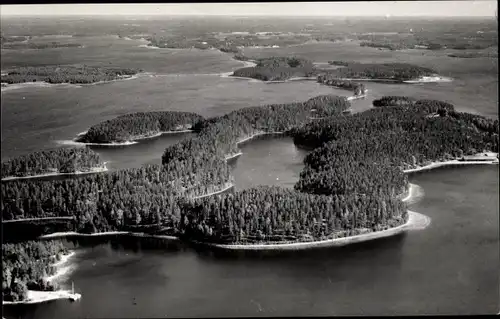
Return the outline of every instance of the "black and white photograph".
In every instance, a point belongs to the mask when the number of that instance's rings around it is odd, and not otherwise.
[[[498,32],[497,0],[467,1],[416,1],[72,3],[0,4],[1,56],[1,117],[2,319],[324,317],[363,316],[500,315]]]

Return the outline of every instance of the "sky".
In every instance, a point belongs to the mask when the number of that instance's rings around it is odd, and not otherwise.
[[[466,1],[401,1],[373,2],[369,1],[343,2],[284,2],[274,3],[270,2],[262,3],[211,3],[145,4],[61,4],[39,5],[0,5],[0,16],[17,15],[124,15],[130,16],[139,15],[226,15],[257,16],[261,15],[284,16],[444,16],[487,16],[494,17],[497,6],[497,0],[477,1],[464,0]]]

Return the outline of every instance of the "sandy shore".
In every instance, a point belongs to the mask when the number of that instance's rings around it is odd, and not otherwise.
[[[57,232],[40,236],[38,239],[48,239],[52,238],[69,237],[69,236],[74,237],[97,237],[102,236],[117,235],[121,235],[128,234],[131,232],[123,231],[117,231],[101,232],[89,234],[79,233],[71,231],[67,232]]]
[[[40,291],[28,290],[27,299],[23,301],[18,301],[14,302],[8,301],[3,301],[3,305],[26,304],[33,304],[42,303],[55,300],[62,299],[68,299],[73,301],[81,298],[81,294],[77,293],[72,294],[70,290],[46,291]]]
[[[225,156],[226,161],[228,161],[234,158],[236,158],[242,155],[243,153],[241,152],[237,152],[239,153],[229,154]]]
[[[9,301],[3,301],[3,304],[7,305],[18,304],[33,304],[46,302],[61,299],[68,299],[73,301],[81,298],[81,294],[76,293],[72,293],[68,290],[44,291],[28,290],[27,296],[26,300],[13,302]],[[63,275],[67,273],[71,269],[68,267],[62,267],[71,257],[75,255],[74,251],[62,256],[60,260],[53,264],[57,269],[56,274],[44,278],[46,281],[51,282]]]
[[[105,162],[103,167],[92,168],[91,170],[87,171],[78,171],[70,173],[51,173],[35,175],[20,177],[12,177],[14,176],[2,178],[1,181],[6,181],[22,179],[28,179],[46,177],[54,176],[75,175],[81,175],[86,174],[99,173],[108,171],[108,169],[106,166],[106,162]]]
[[[108,232],[102,232],[90,234],[85,234],[74,232],[60,232],[44,235],[39,237],[39,239],[59,238],[62,237],[98,237],[105,236],[122,235],[126,235],[136,237],[142,237],[153,238],[173,240],[179,240],[178,236],[164,235],[154,235],[141,232],[119,231],[110,231]]]
[[[62,216],[60,217],[51,217],[33,218],[14,219],[12,220],[3,220],[2,223],[6,223],[23,222],[32,221],[51,220],[73,220],[76,218],[72,216]]]
[[[408,211],[408,218],[407,223],[385,230],[358,235],[332,239],[317,241],[306,242],[288,243],[264,244],[250,244],[246,245],[230,244],[214,244],[197,242],[198,244],[207,245],[213,247],[230,250],[297,250],[321,247],[329,247],[342,246],[354,243],[392,236],[410,230],[420,230],[425,228],[430,225],[431,221],[430,217],[413,211]],[[416,195],[417,185],[410,183],[408,191],[402,201],[408,202]]]
[[[408,211],[408,219],[406,223],[383,231],[372,232],[365,234],[325,240],[308,242],[267,244],[243,245],[228,244],[228,245],[197,242],[196,243],[213,247],[231,250],[294,250],[307,249],[317,247],[327,247],[342,246],[354,243],[392,236],[408,230],[420,230],[425,228],[430,224],[431,220],[428,216],[412,211]],[[137,237],[143,237],[174,240],[179,240],[177,236],[159,235],[151,235],[143,233],[139,233],[123,231],[113,231],[90,234],[82,234],[74,232],[62,232],[44,235],[38,238],[50,238],[71,236],[80,237],[90,237],[116,235],[127,235]],[[410,201],[416,195],[417,185],[413,184],[409,184],[409,188],[403,201]],[[230,188],[227,188],[223,190],[215,193],[205,195],[197,198],[213,195],[224,191]]]
[[[102,84],[110,83],[114,82],[131,80],[136,79],[143,75],[143,73],[138,73],[131,76],[122,76],[116,79],[112,80],[105,81],[101,81],[85,84],[81,84],[81,86],[90,86]]]
[[[492,159],[489,161],[468,161],[452,160],[441,162],[434,162],[425,166],[411,169],[404,170],[403,172],[406,173],[412,173],[429,170],[441,167],[449,166],[466,165],[487,165],[498,164],[499,162],[497,158],[493,158],[493,156],[489,156],[487,157]],[[495,154],[496,157],[497,153],[489,152],[491,154]]]
[[[403,81],[403,83],[429,83],[448,82],[452,82],[453,80],[452,78],[440,76],[439,75],[435,75],[433,76],[423,76],[417,79],[411,80]]]
[[[221,244],[199,243],[201,244],[222,249],[233,250],[297,250],[324,247],[336,247],[381,238],[397,235],[407,230],[416,229],[422,229],[426,227],[430,224],[430,218],[424,215],[412,211],[408,211],[408,219],[406,223],[386,230],[373,232],[364,234],[339,238],[318,241],[277,244],[253,244],[245,245],[231,244],[227,245]]]
[[[199,199],[210,196],[216,195],[224,192],[234,187],[235,186],[234,183],[230,183],[229,185],[225,184],[227,185],[221,190],[207,194],[194,197],[191,198],[193,199]]]
[[[243,138],[235,143],[238,144],[239,144],[250,140],[254,138],[259,136],[270,135],[280,134],[284,134],[286,132],[261,132],[252,135],[248,137]]]

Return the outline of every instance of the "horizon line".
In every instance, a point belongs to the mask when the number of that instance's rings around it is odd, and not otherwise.
[[[464,15],[458,15],[454,16],[450,15],[391,15],[390,16],[384,15],[285,15],[263,14],[240,14],[219,14],[201,13],[183,14],[153,13],[144,14],[140,13],[134,14],[42,14],[13,14],[9,13],[5,14],[0,12],[0,16],[32,17],[41,17],[39,16],[50,17],[58,16],[65,17],[134,17],[138,16],[142,17],[149,16],[167,16],[171,17],[182,16],[197,16],[204,17],[202,16],[225,17],[273,17],[277,18],[298,17],[331,18],[333,17],[338,18],[375,17],[380,17],[388,19],[400,17],[409,18],[429,17],[438,18],[495,18],[495,15],[486,15],[482,16],[476,15],[472,15],[468,16]]]

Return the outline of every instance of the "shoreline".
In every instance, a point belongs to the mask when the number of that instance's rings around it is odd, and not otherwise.
[[[106,172],[109,170],[106,166],[106,162],[104,162],[103,167],[92,168],[90,171],[77,171],[69,173],[50,173],[34,175],[29,176],[17,177],[12,176],[6,177],[1,179],[2,183],[4,181],[9,181],[23,179],[41,178],[44,177],[60,176],[71,175],[82,175],[86,174],[99,173]]]
[[[15,219],[2,221],[2,224],[8,223],[21,222],[37,221],[46,220],[73,220],[76,218],[72,216],[60,216],[58,217],[47,217],[35,218],[31,218]]]
[[[499,163],[498,159],[493,159],[486,161],[463,161],[456,159],[455,160],[451,160],[443,162],[433,162],[427,165],[410,169],[403,170],[403,172],[409,174],[424,171],[431,170],[437,168],[449,166],[473,165],[496,165]],[[479,153],[482,154],[484,153]]]
[[[63,87],[82,88],[82,86],[78,84],[66,83],[51,83],[43,81],[38,81],[40,82],[32,82],[14,83],[10,84],[3,82],[2,83],[2,84],[6,84],[6,86],[2,86],[0,90],[1,93],[6,92],[27,88],[44,88],[59,87]]]
[[[3,305],[14,305],[31,304],[35,304],[58,300],[61,299],[68,299],[72,301],[78,300],[81,298],[81,294],[77,293],[73,293],[69,290],[42,291],[36,290],[27,290],[27,299],[20,301],[3,301]],[[69,269],[68,267],[60,267],[64,264],[72,257],[77,253],[72,251],[67,254],[63,254],[60,260],[52,264],[52,266],[57,267],[56,274],[42,278],[48,282],[53,281],[59,277],[67,273]]]
[[[79,137],[84,135],[89,131],[82,132],[77,134],[77,137],[72,140],[65,140],[57,141],[61,144],[66,145],[75,145],[98,146],[127,146],[137,144],[139,140],[144,140],[159,137],[163,135],[176,134],[190,133],[195,132],[191,129],[187,129],[185,130],[165,131],[159,132],[149,136],[140,136],[132,138],[128,141],[122,142],[117,142],[103,143],[81,142],[77,141]]]
[[[237,141],[236,144],[240,144],[250,140],[254,138],[259,136],[270,135],[281,135],[286,133],[284,132],[259,132],[261,133],[256,133],[250,136],[249,136]]]
[[[199,199],[204,198],[210,196],[216,195],[224,192],[234,187],[235,187],[235,185],[234,183],[230,183],[229,185],[225,187],[221,190],[207,194],[193,197],[190,198],[193,199]]]
[[[236,158],[244,154],[241,151],[233,154],[229,154],[225,156],[225,160],[228,161],[232,159]]]
[[[64,87],[82,88],[83,87],[101,84],[111,83],[114,82],[131,80],[136,79],[143,75],[147,75],[147,72],[141,72],[130,76],[119,78],[113,80],[101,81],[90,83],[83,83],[79,84],[73,83],[51,83],[43,81],[31,82],[14,83],[10,84],[3,82],[2,83],[7,85],[1,87],[1,92],[6,92],[14,90],[32,87],[39,88]]]
[[[430,224],[430,218],[422,214],[408,210],[408,218],[407,222],[401,225],[384,230],[357,235],[338,238],[306,242],[302,242],[278,244],[225,244],[215,244],[209,243],[197,242],[195,243],[205,245],[210,247],[228,250],[251,250],[255,251],[274,250],[299,250],[312,248],[329,247],[337,247],[355,243],[387,237],[399,234],[407,230],[416,229],[422,229],[426,227]]]

